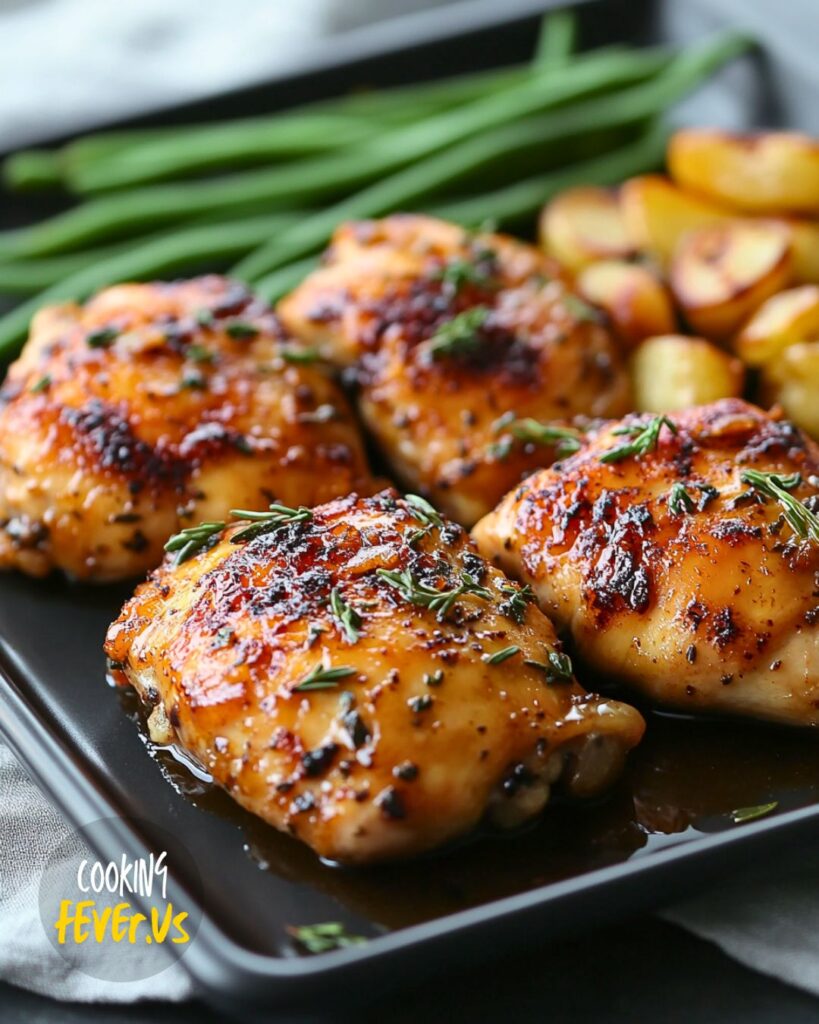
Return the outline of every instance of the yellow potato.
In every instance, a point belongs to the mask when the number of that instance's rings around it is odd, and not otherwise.
[[[788,220],[792,235],[793,269],[793,279],[795,283],[806,283],[819,284],[819,222],[798,219]]]
[[[729,210],[686,193],[667,178],[659,175],[646,175],[627,180],[620,190],[620,203],[628,234],[638,250],[648,253],[664,268],[668,266],[682,237],[692,230],[732,219],[735,215]]]
[[[545,206],[541,214],[539,229],[541,246],[560,263],[574,271],[589,263],[603,258],[627,256],[633,251],[633,246],[628,236],[616,194],[609,190],[596,187],[579,187],[566,190]]]
[[[741,396],[744,380],[744,370],[741,362],[702,338],[678,335],[649,338],[634,353],[631,364],[633,385],[637,410],[647,412],[666,413],[728,397]]]
[[[580,271],[576,279],[576,284],[581,294],[587,301],[604,309],[621,338],[629,345],[635,345],[649,336],[672,333],[676,328],[676,317],[669,293],[656,276],[643,266],[618,260],[606,260],[591,264]]]
[[[759,307],[734,340],[735,351],[746,364],[753,366],[761,366],[777,356],[786,348],[798,342],[819,340],[819,285],[804,285],[777,293],[767,300]]]
[[[731,337],[745,320],[769,297],[788,285],[792,273],[791,236],[789,228],[781,222],[762,220],[736,220],[692,231],[682,239],[673,258],[670,276],[672,291],[686,318],[695,331],[709,338],[722,340]]]
[[[814,437],[819,439],[819,342],[801,342],[788,347],[762,369],[762,399],[768,404],[780,404],[788,417]]]
[[[776,132],[742,135],[711,129],[693,129],[678,131],[669,142],[667,161],[671,175],[680,186],[743,211],[767,214],[779,214],[789,212],[819,212],[819,142],[807,135],[793,132]]]

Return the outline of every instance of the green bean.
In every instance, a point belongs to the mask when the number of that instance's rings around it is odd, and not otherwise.
[[[314,205],[319,201],[359,187],[410,162],[496,126],[604,89],[646,78],[668,62],[666,56],[648,51],[638,54],[607,53],[579,60],[556,76],[544,75],[419,123],[388,131],[370,145],[340,151],[332,161],[320,157],[262,171],[247,172],[210,181],[156,186],[97,199],[52,218],[16,236],[13,247],[23,256],[47,256],[131,233],[144,233],[160,225],[177,223],[198,214],[219,209],[226,214],[241,210],[250,211],[256,206]]]
[[[140,246],[123,247],[123,251],[107,259],[88,265],[19,306],[0,320],[0,360],[6,360],[12,357],[24,337],[33,314],[44,305],[67,301],[80,301],[105,286],[124,281],[146,279],[162,274],[234,259],[258,243],[263,238],[285,228],[304,214],[290,212],[230,224],[220,223],[194,227],[154,239]]]
[[[548,174],[533,177],[489,193],[441,203],[428,208],[429,214],[475,229],[485,222],[488,215],[500,226],[516,225],[538,211],[542,205],[562,190],[578,183],[603,186],[612,185],[636,174],[648,172],[662,166],[669,131],[660,124],[654,124],[643,136],[619,149]]]
[[[517,122],[465,141],[382,180],[354,195],[299,222],[270,240],[234,268],[235,274],[252,282],[324,245],[337,224],[344,219],[378,216],[419,200],[497,155],[524,146],[527,136],[543,145],[547,140],[557,145],[570,137],[590,133],[594,130],[633,123],[652,117],[693,87],[707,74],[747,47],[745,38],[729,35],[680,54],[666,72],[655,79],[615,94],[607,94],[556,110],[536,120]]]
[[[567,63],[574,49],[577,27],[577,20],[574,12],[568,9],[562,9],[549,14],[542,20],[540,33],[534,57],[534,64],[542,66],[560,66]]]

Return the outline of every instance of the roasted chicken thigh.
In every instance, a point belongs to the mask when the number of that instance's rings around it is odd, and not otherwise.
[[[471,525],[527,473],[577,445],[571,421],[575,416],[604,417],[622,415],[629,407],[629,383],[615,342],[596,311],[576,296],[559,268],[536,248],[499,234],[470,234],[452,224],[424,216],[398,215],[380,221],[345,224],[335,234],[323,266],[278,305],[286,328],[341,366],[358,382],[361,415],[398,480],[429,497],[462,525]]]
[[[267,516],[247,517],[221,531],[207,528],[184,535],[172,556],[140,586],[109,631],[105,651],[153,710],[149,722],[158,740],[176,737],[241,805],[335,861],[358,863],[407,856],[431,848],[471,829],[486,813],[501,825],[514,825],[540,812],[555,784],[580,797],[598,792],[612,780],[644,730],[641,716],[627,705],[586,694],[574,680],[569,659],[559,651],[550,621],[531,602],[531,595],[480,558],[462,528],[441,518],[425,501],[384,492],[369,498],[346,497],[310,510],[274,507]]]
[[[43,310],[33,321],[30,339],[0,391],[0,564],[40,576],[57,567],[73,577],[101,581],[142,574],[160,561],[165,540],[181,525],[224,517],[232,506],[266,508],[272,500],[314,503],[370,486],[362,442],[346,401],[338,386],[317,367],[301,363],[304,357],[286,337],[272,311],[237,283],[213,276],[183,282],[122,285],[105,290],[82,307],[72,304]]]
[[[571,637],[584,661],[610,678],[629,684],[660,704],[692,711],[729,712],[800,725],[819,723],[819,448],[790,423],[735,398],[664,417],[634,415],[593,432],[581,452],[530,477],[475,527],[474,536],[483,555],[535,590],[541,608]]]

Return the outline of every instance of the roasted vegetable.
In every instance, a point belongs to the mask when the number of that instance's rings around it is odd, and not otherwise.
[[[750,366],[761,366],[780,355],[784,349],[799,342],[819,340],[819,285],[805,285],[780,292],[763,303],[745,325],[734,341],[735,352]]]
[[[650,270],[643,266],[619,260],[604,260],[589,265],[577,276],[577,287],[586,300],[602,308],[607,313],[620,338],[629,345],[635,345],[650,336],[672,333],[676,327],[676,317],[668,290]]]
[[[634,247],[628,235],[616,193],[610,190],[596,187],[576,187],[563,192],[544,208],[540,221],[540,242],[548,253],[569,269],[576,270],[594,261],[607,258],[626,257],[632,253]]]
[[[741,363],[705,339],[680,335],[668,335],[649,339],[637,349],[632,359],[632,378],[637,410],[647,412],[666,413],[710,402],[719,398],[740,396],[743,390],[744,371]]]

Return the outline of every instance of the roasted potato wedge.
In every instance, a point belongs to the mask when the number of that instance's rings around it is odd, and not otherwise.
[[[741,396],[744,382],[744,369],[741,362],[705,339],[681,335],[667,335],[648,339],[633,354],[631,365],[636,407],[639,411],[666,413],[701,404],[706,404],[720,398]]]
[[[676,328],[676,317],[669,292],[653,273],[643,266],[619,260],[604,260],[589,265],[580,271],[576,279],[578,290],[585,299],[605,310],[618,334],[627,345],[633,346],[650,336],[673,333]]]
[[[789,346],[763,368],[761,382],[762,398],[768,405],[779,404],[791,420],[819,440],[819,342],[801,342]]]
[[[540,217],[539,234],[542,247],[561,264],[572,270],[576,270],[593,261],[607,258],[628,256],[633,250],[633,245],[628,235],[616,193],[599,187],[579,187],[566,190],[545,206]]]
[[[819,285],[804,285],[777,293],[768,299],[759,307],[734,340],[734,349],[746,364],[753,366],[761,366],[780,355],[785,348],[801,342],[819,340]]]
[[[711,129],[689,129],[676,132],[668,144],[667,161],[671,176],[681,187],[743,211],[765,214],[781,214],[789,212],[819,212],[819,142],[807,135],[793,132],[774,132],[742,135]]]
[[[792,236],[793,268],[793,281],[799,284],[804,283],[819,284],[819,222],[799,219],[793,219],[788,221]]]
[[[667,268],[682,237],[692,230],[732,219],[735,215],[731,211],[685,192],[668,179],[660,175],[645,175],[627,180],[620,190],[620,205],[628,234],[637,249],[651,255],[662,268]]]
[[[736,220],[694,230],[680,241],[671,265],[670,282],[675,298],[693,329],[708,338],[722,340],[730,338],[747,318],[768,298],[789,284],[792,272],[791,232],[783,222],[760,220]]]

